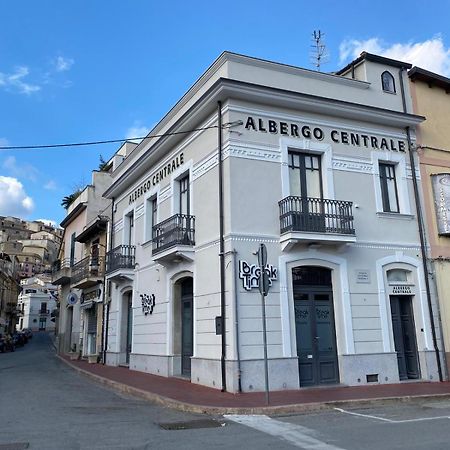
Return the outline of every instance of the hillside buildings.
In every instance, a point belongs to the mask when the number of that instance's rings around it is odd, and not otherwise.
[[[15,255],[19,261],[18,275],[21,279],[44,273],[50,274],[52,265],[56,259],[57,253],[61,240],[62,230],[45,224],[38,221],[28,221],[13,217],[2,217],[0,219],[0,251],[11,255]]]

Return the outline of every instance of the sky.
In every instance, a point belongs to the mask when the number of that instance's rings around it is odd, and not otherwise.
[[[371,1],[362,0],[276,1],[257,0],[216,2],[211,1],[93,0],[2,0],[0,4],[0,147],[54,144],[130,138],[146,135],[219,55],[225,50],[314,70],[311,55],[312,35],[315,30],[321,30],[329,58],[320,69],[325,72],[337,71],[364,51],[403,60],[450,78],[450,38],[449,34],[450,0],[435,2],[421,0]],[[90,183],[92,170],[98,169],[101,154],[105,161],[114,154],[120,144],[50,149],[14,150],[0,149],[0,215],[10,215],[28,220],[46,220],[58,225],[67,213],[60,203],[63,197]]]

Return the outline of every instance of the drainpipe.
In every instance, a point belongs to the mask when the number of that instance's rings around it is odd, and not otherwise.
[[[103,311],[103,318],[105,322],[105,326],[103,354],[102,362],[104,366],[106,363],[106,355],[108,344],[109,319],[110,313],[110,300],[106,304],[106,320],[105,317],[105,311]],[[111,207],[111,217],[109,225],[109,231],[110,235],[109,242],[109,251],[111,251],[113,247],[113,239],[114,217],[114,198],[112,198]],[[110,287],[111,283],[109,280],[107,285],[105,281],[103,299],[105,304],[106,294],[106,290],[110,291]],[[106,281],[106,266],[105,267],[105,279]],[[106,260],[104,264],[106,265]]]
[[[416,173],[416,169],[413,151],[413,146],[410,131],[410,127],[405,127],[407,138],[409,155],[412,174],[413,186],[420,242],[421,251],[421,255],[424,273],[427,301],[429,312],[432,336],[434,350],[436,357],[439,381],[443,381],[443,377],[439,350],[437,342],[436,330],[434,318],[429,279],[428,263],[425,237],[425,233],[423,225],[423,220],[418,183]],[[402,98],[403,112],[407,114],[407,109],[403,76],[404,68],[399,68],[399,75]]]
[[[242,392],[241,369],[240,353],[239,334],[239,324],[238,291],[238,277],[237,254],[237,250],[232,250],[233,258],[233,266],[234,288],[235,320],[235,349],[237,361],[238,383],[238,392],[240,393]]]
[[[224,242],[224,212],[223,189],[223,173],[222,150],[222,103],[218,100],[218,108],[217,112],[218,116],[218,163],[219,175],[218,179],[219,185],[219,223],[220,245],[219,255],[220,259],[220,297],[222,334],[221,335],[221,360],[222,392],[226,392],[226,369],[225,365],[226,349],[226,331],[225,316],[226,312],[225,303],[225,265]]]

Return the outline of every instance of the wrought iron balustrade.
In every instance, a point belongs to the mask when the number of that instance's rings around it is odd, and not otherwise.
[[[153,253],[157,253],[177,245],[182,245],[191,246],[195,245],[195,216],[180,214],[176,214],[171,217],[158,224],[154,225],[152,229]]]
[[[280,230],[281,234],[288,232],[294,232],[298,231],[303,232],[326,233],[355,235],[353,221],[352,202],[348,201],[314,198],[289,196],[279,202],[280,216]]]
[[[84,258],[72,266],[71,283],[76,284],[83,280],[90,278],[102,278],[104,274],[104,256],[89,256]]]
[[[107,252],[106,257],[106,273],[110,273],[116,270],[121,269],[134,269],[135,261],[135,246],[131,245],[122,245],[115,247],[112,251]]]

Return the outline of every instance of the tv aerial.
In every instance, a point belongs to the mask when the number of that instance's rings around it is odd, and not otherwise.
[[[324,35],[321,30],[313,31],[312,39],[313,43],[311,46],[312,50],[311,51],[311,61],[315,66],[317,71],[320,71],[321,64],[328,62],[329,56],[325,43],[323,39]]]

